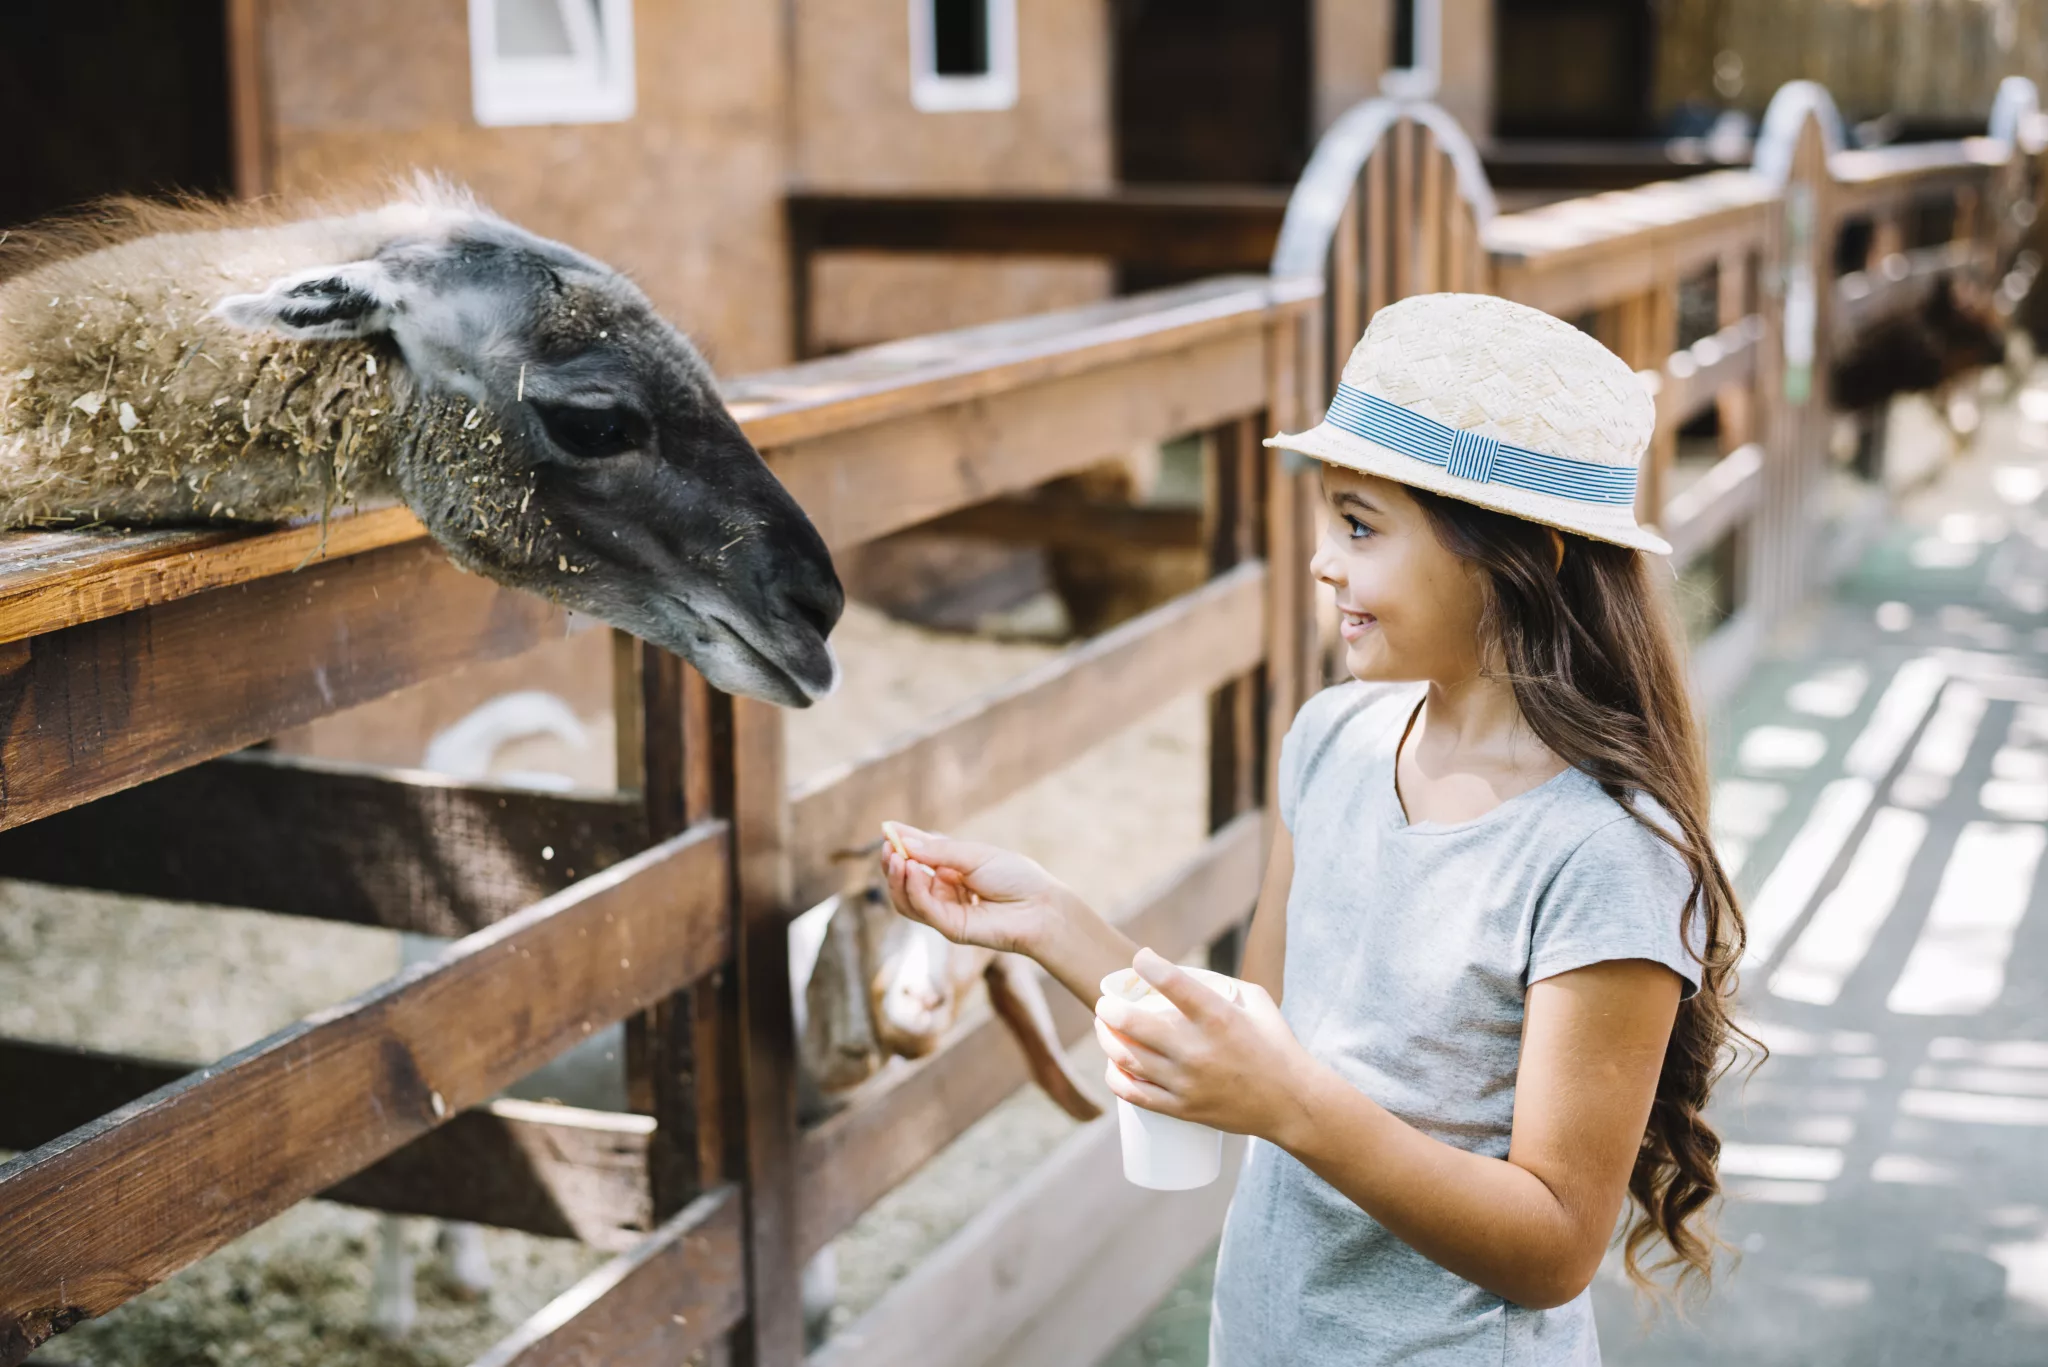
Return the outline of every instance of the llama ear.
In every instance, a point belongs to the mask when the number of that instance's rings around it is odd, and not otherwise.
[[[221,299],[212,312],[232,325],[249,330],[270,332],[300,340],[337,340],[387,333],[396,292],[395,283],[379,262],[363,261],[311,270],[278,279],[261,293],[234,295]]]

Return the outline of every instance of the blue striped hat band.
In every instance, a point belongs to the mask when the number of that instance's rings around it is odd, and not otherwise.
[[[1595,504],[1634,505],[1638,473],[1634,467],[1607,466],[1515,447],[1481,434],[1457,429],[1362,390],[1340,383],[1324,422],[1377,445],[1423,461],[1462,478]]]

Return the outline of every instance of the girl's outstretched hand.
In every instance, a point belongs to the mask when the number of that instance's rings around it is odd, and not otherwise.
[[[1109,1059],[1106,1075],[1111,1092],[1136,1106],[1236,1133],[1255,1135],[1279,1143],[1303,1122],[1318,1064],[1295,1037],[1268,992],[1255,984],[1244,982],[1235,1005],[1149,948],[1138,950],[1131,965],[1146,982],[1178,1008],[1179,1014],[1146,1010],[1132,1002],[1105,996],[1096,1003],[1096,1035]]]
[[[995,846],[958,840],[890,821],[883,828],[889,838],[881,856],[892,903],[899,914],[929,925],[954,942],[1034,955],[1057,931],[1070,892],[1033,859]]]

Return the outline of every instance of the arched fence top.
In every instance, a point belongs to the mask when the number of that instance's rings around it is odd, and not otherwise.
[[[1847,148],[1841,116],[1830,92],[1816,81],[1796,80],[1781,86],[1769,102],[1755,145],[1752,170],[1774,186],[1783,187],[1790,179],[1800,133],[1809,116],[1819,124],[1825,152],[1830,159]]]
[[[2009,148],[2029,153],[2039,152],[2048,141],[2048,129],[2044,129],[2038,92],[2033,82],[2024,76],[2006,76],[1998,87],[1990,113],[1987,130],[1989,138]]]
[[[1467,134],[1448,111],[1428,102],[1378,98],[1352,106],[1324,133],[1287,204],[1270,269],[1275,277],[1321,276],[1340,221],[1362,171],[1389,129],[1403,118],[1427,128],[1453,165],[1460,196],[1471,206],[1477,227],[1483,228],[1498,210],[1479,155]]]

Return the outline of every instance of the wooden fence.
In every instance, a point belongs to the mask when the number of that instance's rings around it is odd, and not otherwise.
[[[1307,474],[1263,455],[1260,435],[1315,420],[1346,342],[1387,300],[1434,288],[1490,289],[1589,323],[1658,385],[1659,437],[1644,504],[1687,557],[1738,546],[1740,601],[1701,655],[1730,677],[1769,620],[1808,585],[1826,416],[1819,396],[1838,298],[1833,244],[1851,217],[1894,224],[1857,297],[1911,285],[1915,271],[1994,269],[2037,190],[2027,102],[2016,99],[2001,138],[1866,153],[1837,151],[1825,94],[1800,86],[1774,105],[1758,167],[1497,216],[1470,146],[1440,110],[1374,103],[1334,126],[1272,232],[1276,268],[853,353],[733,382],[733,411],[836,551],[981,507],[1148,441],[1199,432],[1208,451],[1205,585],[795,791],[784,782],[782,713],[713,693],[673,657],[618,636],[613,651],[620,792],[576,797],[234,752],[285,729],[474,662],[515,656],[570,629],[558,609],[454,571],[402,511],[348,518],[313,565],[314,532],[11,535],[0,550],[0,873],[460,936],[440,958],[201,1070],[0,1041],[0,1145],[28,1151],[0,1168],[0,1367],[82,1318],[104,1313],[308,1196],[578,1237],[620,1254],[483,1359],[490,1364],[674,1363],[703,1348],[764,1365],[803,1360],[798,1268],[1024,1080],[1021,1060],[985,1011],[965,1020],[936,1055],[882,1074],[821,1125],[798,1128],[787,943],[789,918],[834,890],[831,854],[889,817],[950,823],[1051,772],[1171,695],[1208,694],[1210,838],[1194,859],[1120,913],[1135,938],[1180,955],[1225,937],[1253,905],[1268,828],[1267,779],[1279,734],[1319,673],[1306,562]],[[1113,1120],[1086,1127],[817,1355],[818,1364],[1088,1362],[1105,1349],[1217,1225],[1227,1190],[1164,1198],[1121,1182]],[[493,1094],[603,1024],[628,1020],[631,1115],[499,1100]],[[1952,245],[1893,270],[1914,204],[1945,202]],[[1679,349],[1679,285],[1713,270],[1717,330]],[[1679,425],[1711,405],[1720,411],[1721,452],[1696,473],[1674,460]],[[1205,268],[1268,229],[1216,219]],[[1122,228],[1100,256],[1139,252],[1143,241]],[[1067,1039],[1086,1030],[1085,1011],[1060,1004]]]
[[[2044,125],[2033,85],[2017,76],[2001,84],[1984,137],[1849,151],[1831,97],[1811,81],[1787,84],[1769,105],[1750,170],[1722,170],[1500,214],[1479,153],[1448,113],[1432,105],[1380,100],[1354,107],[1328,129],[1283,209],[1260,190],[1148,190],[975,202],[955,198],[815,196],[792,201],[792,270],[807,281],[817,254],[846,249],[1109,257],[1126,272],[1237,267],[1266,247],[1273,276],[1324,284],[1309,408],[1325,402],[1350,345],[1379,306],[1415,293],[1449,289],[1495,292],[1581,323],[1641,372],[1658,399],[1658,428],[1637,511],[1674,543],[1676,565],[1718,600],[1696,614],[1720,622],[1695,648],[1695,684],[1712,704],[1744,674],[1767,628],[1854,546],[1826,485],[1834,415],[1825,398],[1829,361],[1861,325],[1910,300],[1939,275],[1964,275],[1989,288],[2011,264],[2041,204]],[[1678,461],[1679,432],[1711,408],[1719,443],[1716,459]],[[1708,302],[1710,326],[1686,326],[1680,293]],[[1855,242],[1867,244],[1853,262],[1839,258]]]

